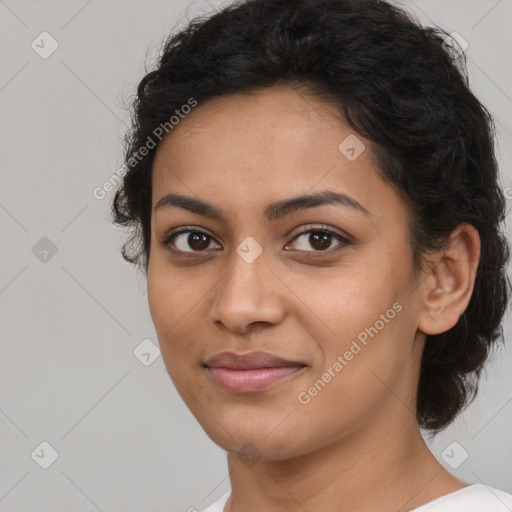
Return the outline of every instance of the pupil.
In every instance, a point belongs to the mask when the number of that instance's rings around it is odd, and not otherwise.
[[[207,238],[204,234],[200,233],[191,233],[188,238],[188,242],[189,246],[195,250],[201,251],[207,248],[209,244]],[[202,237],[202,242],[198,242],[198,237]]]
[[[316,249],[323,250],[329,248],[330,244],[330,237],[331,235],[324,233],[312,233],[310,236],[310,242],[312,246]],[[323,239],[324,240],[319,240],[319,239]]]

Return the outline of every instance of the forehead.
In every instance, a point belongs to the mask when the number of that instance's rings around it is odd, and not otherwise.
[[[210,199],[214,202],[228,199],[232,203],[268,203],[286,196],[326,189],[333,189],[351,196],[364,205],[381,201],[383,207],[394,206],[386,203],[398,199],[387,195],[395,193],[382,180],[376,171],[376,160],[371,142],[356,133],[342,118],[334,105],[320,101],[315,97],[288,87],[274,87],[249,94],[235,94],[216,98],[196,107],[159,144],[153,167],[153,208],[163,195],[170,192],[179,192]],[[352,158],[354,152],[346,154],[347,145],[356,150],[356,159]]]

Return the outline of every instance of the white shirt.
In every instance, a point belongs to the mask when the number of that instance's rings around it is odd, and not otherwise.
[[[436,499],[426,504],[412,510],[410,512],[512,512],[512,494],[481,484],[474,484]],[[201,512],[224,512],[223,509],[230,495],[231,491],[229,490],[217,501]]]

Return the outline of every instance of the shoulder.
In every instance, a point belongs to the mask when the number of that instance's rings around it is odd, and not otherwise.
[[[504,491],[482,484],[474,484],[444,496],[413,510],[412,512],[509,512],[512,510],[512,495]]]

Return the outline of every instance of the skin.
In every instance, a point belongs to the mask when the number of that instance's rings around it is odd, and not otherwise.
[[[415,396],[425,335],[440,333],[452,328],[470,301],[481,247],[477,231],[465,223],[454,229],[449,246],[425,260],[425,271],[415,273],[408,233],[409,211],[398,193],[378,175],[371,142],[357,135],[367,148],[352,162],[337,147],[353,130],[338,116],[335,107],[289,87],[272,87],[250,95],[238,94],[215,99],[197,107],[159,144],[153,168],[151,243],[147,283],[149,305],[167,371],[187,406],[212,440],[227,451],[232,493],[224,511],[330,511],[349,510],[354,512],[407,511],[468,485],[452,476],[434,458],[420,434],[415,417]],[[261,350],[308,365],[307,369],[265,390],[253,393],[233,393],[221,389],[211,380],[202,364],[210,356],[226,350],[241,352]],[[326,189],[344,193],[359,202],[369,214],[336,203],[293,212],[271,223],[263,216],[264,207],[271,202]],[[305,405],[296,398],[320,379],[365,328],[372,326],[396,302],[403,308]],[[170,192],[202,199],[221,210],[226,221],[217,220],[174,206],[154,210],[158,201]],[[184,251],[176,256],[162,241],[179,226],[189,226],[208,233],[203,247],[187,243],[188,233],[174,239],[174,248]],[[335,252],[327,256],[304,231],[325,225],[352,241],[345,245],[333,236],[324,245]],[[263,252],[250,264],[235,251],[248,235],[259,243]]]

